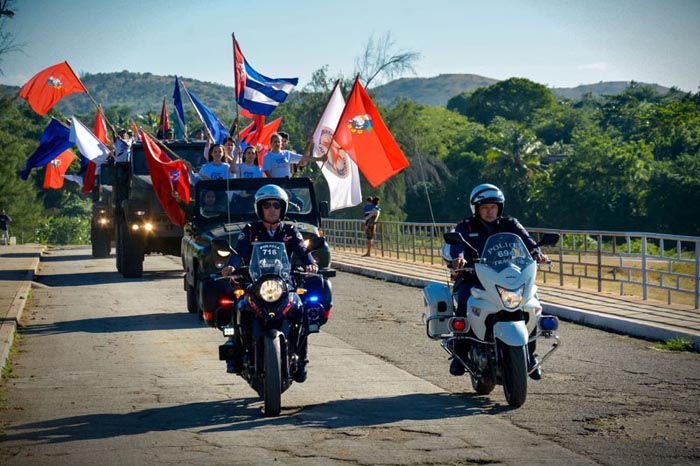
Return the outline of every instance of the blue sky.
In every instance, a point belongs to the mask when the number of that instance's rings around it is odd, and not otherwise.
[[[398,49],[420,52],[421,57],[416,64],[416,77],[430,77],[446,73],[471,73],[497,79],[519,76],[553,87],[570,87],[602,81],[630,81],[652,82],[698,93],[700,85],[700,0],[552,0],[528,1],[388,0],[362,1],[210,0],[195,6],[191,0],[123,0],[118,2],[99,0],[14,0],[11,5],[16,14],[12,19],[3,18],[2,30],[12,33],[23,50],[3,56],[0,84],[21,85],[42,69],[66,59],[77,73],[128,71],[181,76],[233,86],[231,32],[235,34],[250,65],[270,77],[300,77],[300,85],[306,84],[314,71],[327,64],[330,75],[353,76],[356,58],[361,54],[371,35],[380,36],[390,31]]]

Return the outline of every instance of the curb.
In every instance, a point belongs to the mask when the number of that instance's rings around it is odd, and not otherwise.
[[[0,369],[4,368],[10,353],[10,349],[14,342],[14,338],[17,327],[25,308],[29,292],[31,288],[32,282],[39,266],[42,249],[37,257],[33,258],[30,267],[11,304],[6,317],[0,324]]]
[[[683,338],[693,342],[694,349],[700,349],[700,336],[681,332],[657,326],[653,326],[619,317],[614,317],[591,311],[587,311],[571,307],[542,303],[543,309],[548,314],[557,316],[563,320],[589,327],[653,341],[666,341],[676,338]],[[381,270],[365,268],[348,264],[333,262],[332,267],[341,271],[397,283],[408,286],[423,288],[431,283],[437,283],[436,281],[401,275]]]

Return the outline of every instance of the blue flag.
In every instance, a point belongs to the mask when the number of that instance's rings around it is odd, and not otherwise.
[[[70,140],[70,129],[62,124],[57,120],[52,118],[49,124],[44,131],[41,137],[39,146],[27,161],[25,168],[20,173],[21,179],[26,180],[28,179],[31,169],[44,166],[59,155],[74,145]]]
[[[298,82],[298,78],[270,78],[258,72],[251,67],[241,52],[238,42],[234,39],[234,66],[237,101],[240,106],[254,114],[269,116],[279,104],[283,102]]]
[[[186,89],[187,92],[192,100],[197,111],[201,116],[213,138],[215,143],[219,144],[223,144],[225,138],[231,135],[214,113],[200,101],[196,97],[190,90]]]
[[[174,105],[180,120],[183,125],[186,125],[184,110],[183,108],[178,77],[176,76],[174,92],[173,93]]]

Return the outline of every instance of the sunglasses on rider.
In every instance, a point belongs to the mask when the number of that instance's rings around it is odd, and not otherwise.
[[[277,201],[264,201],[262,205],[264,209],[268,209],[272,207],[273,208],[278,210],[281,209],[281,203]]]

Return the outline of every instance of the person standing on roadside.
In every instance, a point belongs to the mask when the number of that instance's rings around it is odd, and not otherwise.
[[[0,240],[4,246],[9,244],[9,224],[12,223],[12,219],[7,213],[4,208],[0,214]]]
[[[367,241],[367,252],[362,257],[367,257],[371,256],[371,251],[373,239],[375,235],[376,229],[376,225],[381,212],[381,208],[379,205],[380,201],[380,197],[373,197],[371,200],[372,204],[371,205],[372,207],[366,215],[364,230],[366,235]]]

